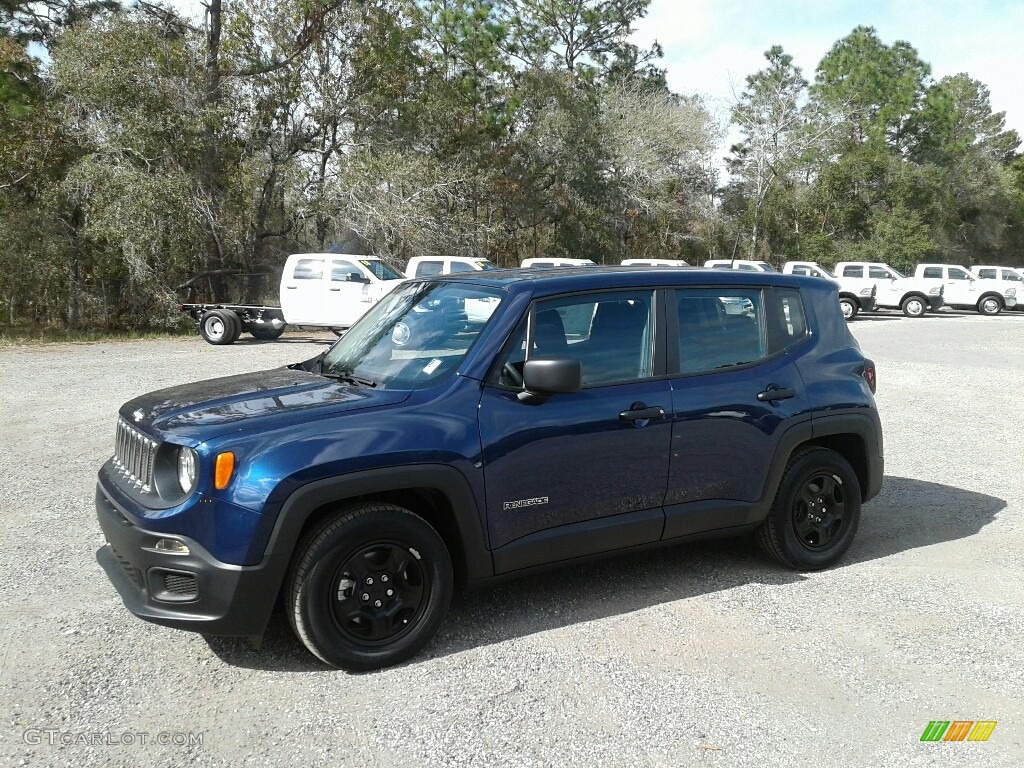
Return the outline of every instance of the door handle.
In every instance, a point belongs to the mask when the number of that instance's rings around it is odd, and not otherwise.
[[[298,287],[293,285],[289,285],[285,287],[287,288],[286,289],[290,290],[294,290]]]
[[[328,289],[332,292],[338,292],[342,289],[338,288],[330,288],[332,289]]]
[[[765,391],[760,392],[756,395],[757,401],[765,402],[781,400],[794,398],[797,394],[794,389],[786,388],[780,388],[774,385],[769,385]]]
[[[641,403],[634,403],[629,410],[621,411],[618,418],[623,421],[636,421],[656,419],[661,419],[665,418],[666,413],[663,407],[657,406],[648,407]]]

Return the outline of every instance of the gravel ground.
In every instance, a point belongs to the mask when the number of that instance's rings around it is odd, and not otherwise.
[[[437,640],[414,661],[382,672],[358,676],[327,669],[303,650],[280,616],[273,621],[262,649],[150,625],[129,615],[93,557],[102,540],[93,510],[94,472],[110,454],[116,407],[138,393],[195,379],[264,368],[312,356],[331,338],[300,336],[217,348],[189,339],[0,348],[0,515],[6,532],[0,541],[0,765],[521,766],[1019,766],[1024,764],[1024,478],[1021,455],[1024,313],[991,318],[947,312],[917,321],[890,314],[858,319],[851,328],[879,369],[879,404],[886,432],[887,472],[883,494],[866,506],[858,539],[843,564],[824,573],[798,574],[779,569],[745,541],[695,544],[572,568],[459,596]],[[930,720],[998,720],[988,743],[922,744],[918,739]]]

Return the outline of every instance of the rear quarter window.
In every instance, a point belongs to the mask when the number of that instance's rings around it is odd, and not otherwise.
[[[808,330],[805,311],[800,291],[795,289],[775,288],[768,292],[766,314],[768,353],[770,355],[787,350],[795,346],[808,336]]]

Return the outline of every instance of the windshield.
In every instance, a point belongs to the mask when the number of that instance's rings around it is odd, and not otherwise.
[[[417,282],[398,286],[382,299],[341,338],[322,358],[321,373],[380,388],[412,390],[434,385],[452,375],[505,295],[503,291],[459,282]]]
[[[359,259],[360,263],[367,269],[373,273],[379,280],[390,280],[403,279],[402,276],[392,270],[380,260],[372,259]]]

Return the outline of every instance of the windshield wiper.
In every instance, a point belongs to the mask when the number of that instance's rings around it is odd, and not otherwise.
[[[320,372],[323,376],[344,382],[374,388],[377,386],[376,382],[366,378],[357,376],[349,372],[332,373],[323,371],[321,361],[321,370]]]

